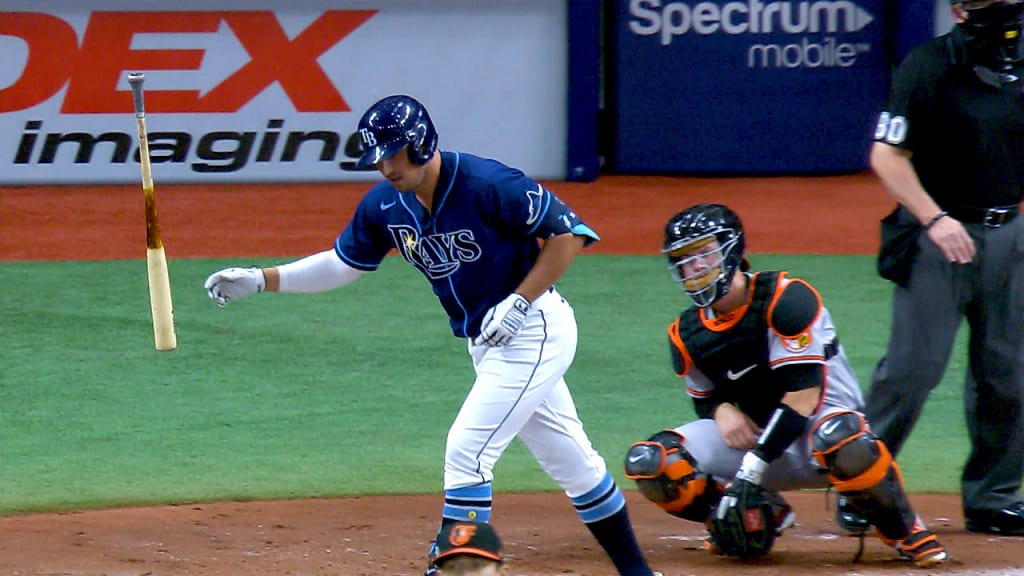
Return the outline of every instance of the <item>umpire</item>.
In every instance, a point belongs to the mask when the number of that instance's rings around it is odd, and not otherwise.
[[[880,114],[870,164],[899,206],[884,221],[878,272],[895,283],[890,338],[886,353],[875,369],[865,411],[874,430],[896,455],[904,444],[919,416],[928,395],[941,381],[961,320],[966,317],[970,330],[968,368],[965,380],[964,402],[971,452],[961,474],[962,503],[968,531],[1024,536],[1024,505],[1020,493],[1024,463],[1024,223],[1017,215],[1024,191],[1024,89],[1021,40],[1022,0],[951,1],[954,27],[949,33],[917,46],[895,70],[888,108]]]

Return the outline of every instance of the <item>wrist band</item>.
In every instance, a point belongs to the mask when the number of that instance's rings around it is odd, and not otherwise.
[[[948,212],[943,210],[937,214],[924,226],[924,230],[926,231],[933,227],[937,222],[943,218],[948,216]]]

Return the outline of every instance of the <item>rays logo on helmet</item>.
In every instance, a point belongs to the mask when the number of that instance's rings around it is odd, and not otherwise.
[[[377,140],[375,134],[370,130],[362,127],[359,131],[365,146],[368,147],[372,147],[377,145]]]
[[[362,170],[373,169],[376,164],[391,157],[400,150],[406,147],[410,161],[414,164],[421,165],[426,163],[434,156],[439,138],[424,106],[409,95],[394,95],[382,99],[373,104],[363,115],[359,121],[357,142],[361,141],[360,145],[350,147],[346,142],[346,154],[357,159],[353,164],[343,164],[342,168],[348,170]]]

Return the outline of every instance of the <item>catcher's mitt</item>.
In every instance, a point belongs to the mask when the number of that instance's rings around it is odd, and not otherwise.
[[[751,560],[765,555],[771,550],[776,534],[770,494],[761,487],[746,481],[736,479],[727,487],[717,507],[712,513],[708,526],[714,550],[720,554]]]

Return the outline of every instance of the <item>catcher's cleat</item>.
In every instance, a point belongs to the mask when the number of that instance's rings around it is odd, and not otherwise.
[[[772,497],[771,506],[774,519],[776,536],[780,536],[787,529],[794,525],[796,521],[796,513],[784,498],[778,492],[771,492]]]
[[[853,535],[861,535],[865,533],[871,528],[867,518],[854,509],[847,498],[840,494],[837,499],[836,518],[837,525],[844,531]]]
[[[945,549],[938,540],[935,534],[916,523],[910,536],[901,541],[889,541],[883,537],[882,540],[897,550],[902,557],[914,563],[915,567],[928,568],[944,563],[949,557]]]
[[[713,536],[709,535],[705,537],[703,542],[703,546],[705,550],[714,555],[720,556],[724,554],[721,549],[715,541]]]

